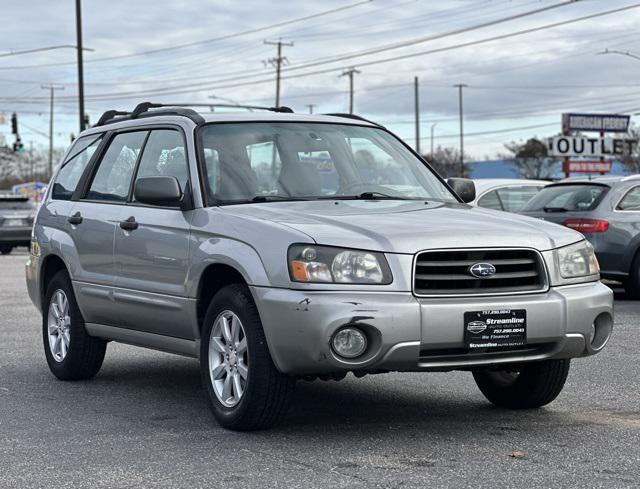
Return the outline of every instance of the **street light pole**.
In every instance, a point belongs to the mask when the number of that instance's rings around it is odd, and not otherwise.
[[[79,128],[81,132],[85,129],[84,79],[83,66],[83,48],[82,29],[81,6],[81,0],[76,0],[75,4],[76,8],[76,14],[77,58],[78,79],[79,117]]]
[[[54,140],[53,136],[54,132],[54,94],[55,90],[64,90],[64,86],[57,86],[53,84],[49,85],[45,85],[41,86],[42,89],[46,89],[50,91],[50,110],[49,133],[49,146],[48,169],[48,178],[53,174],[53,150]]]
[[[419,79],[416,75],[414,78],[414,94],[415,116],[415,136],[416,144],[415,148],[416,152],[420,155],[420,118],[419,95]]]
[[[432,124],[431,123],[430,132],[430,153],[431,161],[433,161],[434,147],[434,130],[437,124],[437,122]]]
[[[460,143],[460,177],[463,177],[465,172],[464,169],[464,139],[463,116],[463,88],[468,86],[465,84],[457,84],[453,86],[458,88],[459,102],[459,111]]]

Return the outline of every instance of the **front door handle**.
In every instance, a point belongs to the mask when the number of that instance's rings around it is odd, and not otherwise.
[[[138,228],[138,224],[135,219],[136,218],[132,216],[127,219],[123,221],[122,220],[119,224],[122,229],[126,231],[132,231]]]
[[[75,214],[71,216],[67,219],[70,224],[74,225],[78,225],[82,223],[83,219],[80,212],[76,212]]]

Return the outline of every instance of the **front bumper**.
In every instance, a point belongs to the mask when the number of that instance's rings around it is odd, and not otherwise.
[[[250,287],[260,313],[272,357],[279,370],[292,375],[309,375],[350,371],[409,371],[466,369],[482,366],[557,358],[570,358],[595,354],[605,346],[606,340],[594,348],[588,340],[593,322],[607,326],[610,333],[613,317],[613,292],[600,282],[550,288],[549,292],[528,295],[493,297],[418,298],[409,292],[307,291],[259,287]],[[527,346],[513,351],[486,353],[469,352],[463,348],[463,312],[488,309],[527,309]],[[332,334],[344,324],[360,324],[379,333],[379,339],[372,350],[359,359],[347,361],[335,355],[328,344]]]

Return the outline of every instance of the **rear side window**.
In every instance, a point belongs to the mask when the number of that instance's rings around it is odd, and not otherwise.
[[[585,184],[570,184],[568,185],[558,185],[545,187],[524,206],[523,211],[569,212],[589,211],[595,209],[598,205],[609,188],[601,185]]]
[[[98,167],[86,198],[90,200],[121,202],[127,202],[132,178],[136,162],[142,146],[149,131],[139,131],[119,134],[114,137],[106,151]]]
[[[138,170],[137,178],[155,176],[171,176],[177,179],[183,192],[185,192],[188,179],[188,170],[185,152],[184,140],[180,132],[173,130],[153,130],[150,135],[145,145]]]
[[[58,173],[54,182],[52,192],[52,199],[61,200],[70,200],[85,169],[92,156],[99,145],[101,140],[101,136],[84,136],[77,139],[66,160],[63,162],[62,167]]]
[[[509,187],[498,189],[497,191],[505,211],[512,212],[519,212],[526,204],[533,197],[539,192],[542,187],[532,186],[523,186],[519,187]]]
[[[637,186],[629,191],[623,198],[618,205],[617,209],[625,211],[640,211],[640,186]]]
[[[503,210],[500,200],[498,197],[497,191],[493,191],[489,192],[479,199],[478,206],[491,209],[498,210]]]

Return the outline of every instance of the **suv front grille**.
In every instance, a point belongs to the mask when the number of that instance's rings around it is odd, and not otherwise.
[[[467,249],[461,250],[426,251],[417,254],[414,272],[414,293],[422,296],[502,294],[536,292],[545,290],[547,286],[546,273],[542,258],[538,252],[528,249]],[[483,278],[479,278],[471,274],[470,270],[472,266],[481,263],[494,265],[496,274]]]

